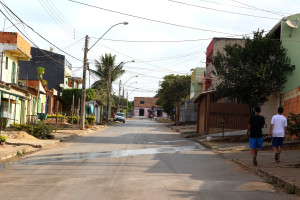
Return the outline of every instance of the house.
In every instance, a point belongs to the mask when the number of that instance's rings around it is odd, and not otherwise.
[[[296,41],[300,41],[300,30],[297,28],[299,24],[300,14],[295,14],[290,16],[285,17],[281,20],[270,30],[268,34],[274,38],[280,40],[283,47],[287,50],[286,54],[291,60],[291,64],[295,65],[295,69],[291,75],[287,77],[287,81],[278,95],[277,94],[278,104],[284,108],[284,115],[287,116],[291,113],[298,114],[300,113],[300,59],[299,55],[300,43]],[[275,109],[273,114],[276,114],[277,109]]]
[[[26,115],[29,115],[32,109],[29,105],[34,105],[35,103],[36,96],[25,88],[18,85],[19,61],[27,61],[31,59],[31,52],[30,45],[22,36],[17,33],[13,32],[0,32],[0,61],[1,59],[0,68],[0,113],[1,121],[7,121],[8,123],[4,125],[8,125],[14,123],[26,123]]]
[[[190,95],[190,99],[182,102],[179,106],[179,113],[178,111],[179,118],[179,122],[184,123],[195,123],[197,120],[197,116],[198,104],[196,103],[194,103],[194,99],[202,92],[202,83],[198,83],[200,82],[198,80],[205,70],[205,68],[202,68],[198,67],[194,69],[191,75]]]
[[[104,110],[103,103],[101,101],[97,100],[93,101],[87,101],[86,104],[86,116],[94,116],[96,120],[95,123],[99,123],[103,121],[104,114],[103,116]],[[91,110],[93,110],[92,114],[91,111]],[[92,107],[93,109],[90,108]]]
[[[83,81],[81,77],[70,77],[72,78],[68,78],[68,87],[75,89],[73,88],[78,89],[79,89],[79,85],[82,84]]]
[[[213,72],[215,70],[212,64],[213,57],[216,56],[217,52],[224,53],[224,47],[228,44],[238,44],[243,45],[245,40],[233,38],[213,38],[207,48],[206,55],[206,68],[199,78],[199,84],[202,84],[202,92],[195,98],[194,103],[198,103],[197,120],[197,133],[202,134],[209,134],[216,133],[224,131],[231,131],[245,129],[247,128],[250,112],[249,108],[247,104],[242,104],[235,101],[230,100],[226,98],[219,99],[215,97],[215,93],[214,91],[216,87],[221,81],[217,76],[216,78]]]
[[[157,102],[158,98],[150,97],[134,97],[134,103],[133,118],[149,118],[147,117],[151,114],[156,116],[159,118],[166,118],[169,116],[157,105],[156,104],[156,100]]]
[[[58,92],[58,96],[62,96],[61,95],[63,89],[72,88],[68,86],[69,82],[69,78],[72,78],[71,74],[72,66],[66,59],[64,55],[59,54],[52,52],[33,47],[31,47],[32,60],[28,61],[23,61],[19,63],[20,69],[19,76],[23,81],[36,80],[38,79],[38,75],[36,69],[37,67],[41,67],[45,68],[45,74],[43,74],[43,79],[47,81],[47,87],[52,89],[53,88]]]

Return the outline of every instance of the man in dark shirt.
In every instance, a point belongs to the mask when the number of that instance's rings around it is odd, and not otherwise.
[[[249,145],[251,153],[253,157],[253,165],[257,165],[257,158],[256,160],[258,150],[259,148],[262,149],[263,141],[262,129],[265,123],[265,121],[264,117],[260,115],[261,109],[260,107],[256,107],[255,110],[255,115],[251,116],[248,124],[248,128],[247,135],[249,138]],[[249,135],[249,131],[250,133],[250,138]]]

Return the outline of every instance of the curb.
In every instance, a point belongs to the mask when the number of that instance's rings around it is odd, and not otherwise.
[[[231,159],[231,161],[246,169],[247,169],[263,178],[269,183],[278,187],[278,186],[285,189],[288,192],[286,193],[295,194],[299,196],[300,196],[300,188],[295,185],[295,183],[292,183],[286,180],[281,179],[281,177],[274,175],[262,169],[258,168],[254,168],[244,163],[237,159]]]
[[[295,185],[295,183],[293,183],[287,180],[284,180],[279,176],[274,175],[264,170],[259,168],[255,168],[248,165],[244,163],[237,159],[232,158],[231,161],[237,164],[243,168],[246,169],[250,170],[253,173],[260,176],[266,180],[269,183],[278,187],[284,188],[287,193],[291,194],[295,194],[299,196],[300,196],[300,188]],[[216,153],[219,154],[217,150],[211,146],[197,139],[194,140],[206,148],[211,150]]]

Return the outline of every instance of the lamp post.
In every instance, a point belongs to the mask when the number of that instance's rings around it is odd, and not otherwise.
[[[88,51],[92,49],[97,42],[101,39],[102,39],[105,34],[114,27],[121,24],[126,25],[129,23],[127,22],[121,22],[123,23],[118,23],[110,27],[90,48],[88,48],[88,35],[86,35],[85,42],[84,56],[83,67],[83,75],[82,92],[81,105],[80,122],[80,129],[82,130],[84,129],[85,117],[85,108],[86,90],[86,74],[88,62],[87,61],[87,55]]]
[[[119,94],[118,99],[117,110],[119,113],[120,109],[120,95],[122,86],[122,82],[120,79],[119,84]],[[135,60],[130,60],[132,61],[128,61],[124,63],[123,63],[122,67],[123,66],[127,63],[131,62],[135,62]],[[128,81],[127,79],[126,83],[132,78],[136,76],[131,77]],[[123,85],[125,85],[124,83]]]

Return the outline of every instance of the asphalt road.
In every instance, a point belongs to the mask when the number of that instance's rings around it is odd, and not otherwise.
[[[259,177],[241,169],[233,163],[214,154],[190,140],[181,138],[179,134],[154,121],[146,120],[129,120],[125,124],[121,123],[108,127],[98,132],[73,140],[53,149],[44,150],[27,156],[16,162],[11,163],[0,170],[0,199],[53,200],[59,199],[64,200],[70,199],[75,200],[93,200],[106,199],[110,200],[129,199],[145,200],[186,199],[194,199],[198,200],[215,199],[227,200],[240,199],[247,200],[294,199],[294,196],[279,192]]]

